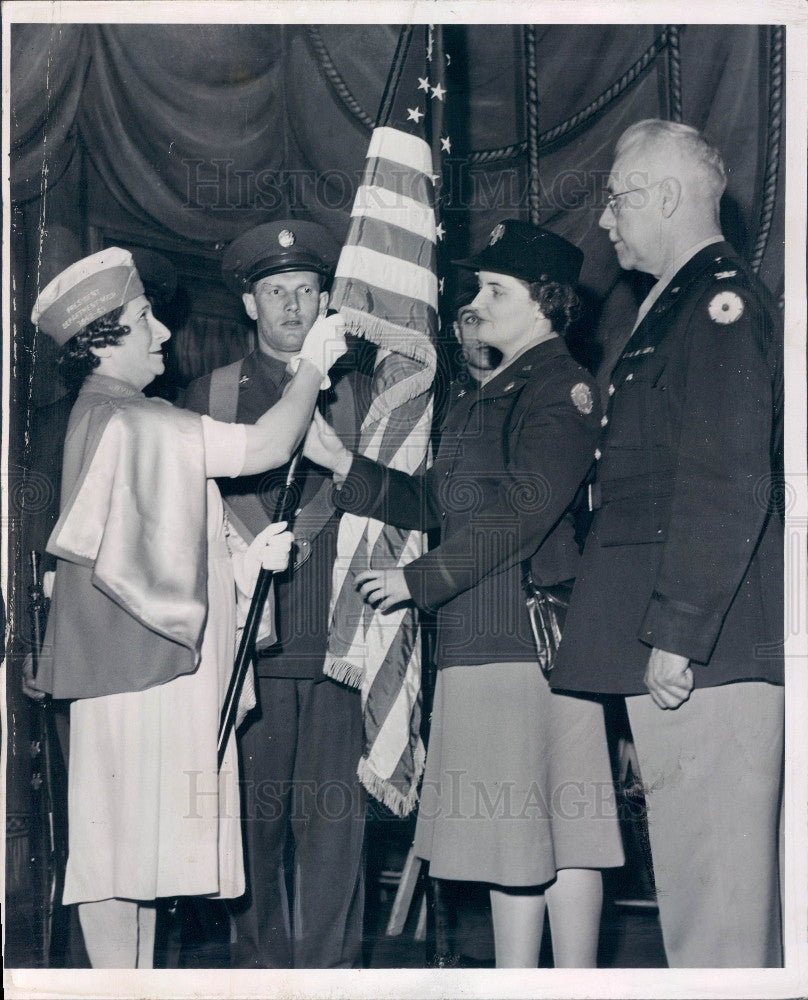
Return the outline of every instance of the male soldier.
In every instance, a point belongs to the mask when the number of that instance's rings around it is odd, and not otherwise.
[[[296,566],[276,579],[278,645],[261,652],[256,660],[259,707],[241,731],[248,893],[232,911],[236,937],[231,960],[239,968],[350,968],[359,962],[363,908],[362,849],[365,799],[355,771],[361,754],[362,724],[359,693],[324,676],[322,669],[326,653],[330,584],[336,553],[338,517],[330,498],[331,476],[303,461],[295,479],[302,489],[294,522],[297,551]],[[241,296],[248,316],[256,322],[257,350],[238,362],[190,384],[186,406],[222,420],[251,423],[280,397],[290,377],[286,367],[317,317],[325,313],[328,297],[324,287],[336,257],[336,248],[327,230],[306,220],[287,220],[260,225],[242,234],[224,251],[223,272],[226,283]],[[285,468],[270,475],[230,481],[222,490],[232,518],[252,537],[272,519],[279,486],[285,480]],[[341,377],[333,372],[326,413],[345,440],[355,442],[362,404],[355,373]]]
[[[470,386],[481,381],[500,364],[502,355],[496,348],[481,342],[477,339],[477,331],[480,321],[478,315],[471,306],[471,302],[477,296],[477,286],[470,286],[457,294],[455,302],[456,317],[452,325],[458,345],[458,371],[455,381],[463,383],[468,382]]]
[[[625,694],[645,792],[658,903],[667,958],[671,967],[769,967],[781,964],[778,844],[783,741],[782,582],[782,515],[774,500],[782,467],[782,345],[779,318],[767,292],[720,234],[719,204],[726,180],[721,157],[694,128],[652,119],[627,128],[617,144],[606,207],[600,219],[624,268],[645,271],[659,279],[641,306],[637,323],[612,373],[610,405],[590,497],[595,514],[552,677],[556,689]]]

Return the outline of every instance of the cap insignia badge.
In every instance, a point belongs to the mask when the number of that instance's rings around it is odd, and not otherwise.
[[[488,246],[494,246],[499,240],[501,240],[505,232],[505,228],[503,224],[499,222],[495,227],[491,233]]]
[[[584,383],[578,383],[572,387],[570,395],[573,403],[579,412],[585,415],[591,414],[594,405],[592,393],[589,387]]]
[[[280,245],[286,248],[291,247],[297,241],[294,233],[288,229],[284,229],[279,232],[277,239]]]
[[[738,294],[732,291],[724,291],[716,294],[710,301],[708,305],[708,313],[713,321],[722,325],[727,325],[736,322],[742,315],[744,311],[744,302]]]

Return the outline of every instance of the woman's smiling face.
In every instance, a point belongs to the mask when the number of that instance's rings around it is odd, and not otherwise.
[[[138,389],[143,389],[165,370],[162,346],[171,336],[170,331],[153,315],[151,305],[145,295],[141,295],[127,302],[118,321],[122,327],[128,327],[129,331],[118,344],[89,349],[101,360],[96,371],[127,383]]]

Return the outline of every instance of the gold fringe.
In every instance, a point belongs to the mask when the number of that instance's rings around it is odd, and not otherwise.
[[[342,307],[340,313],[346,323],[348,331],[386,349],[410,358],[423,366],[424,372],[403,380],[400,387],[407,386],[407,391],[397,403],[415,398],[427,391],[431,387],[436,370],[437,360],[435,348],[428,337],[408,328],[400,327],[381,318],[369,315],[351,307]]]
[[[425,749],[420,737],[413,753],[414,774],[407,794],[403,794],[389,779],[383,779],[372,770],[366,758],[360,760],[357,770],[358,777],[367,791],[388,808],[392,812],[401,818],[408,816],[418,803],[418,785],[424,769],[425,759]]]
[[[365,667],[350,660],[340,657],[328,657],[323,668],[325,674],[334,680],[356,689],[361,688],[365,674]]]

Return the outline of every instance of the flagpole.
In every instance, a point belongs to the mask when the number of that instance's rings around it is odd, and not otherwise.
[[[391,67],[380,104],[377,120],[377,125],[385,125],[390,119],[401,76],[406,60],[412,37],[413,28],[411,25],[402,27],[399,36]]]
[[[221,768],[226,747],[235,723],[238,704],[246,675],[252,661],[257,633],[274,574],[272,570],[261,567],[255,586],[227,691],[221,712],[218,740],[218,767]],[[285,482],[277,501],[272,523],[277,523],[283,519],[290,502],[295,474],[303,449],[302,441],[290,462]]]

